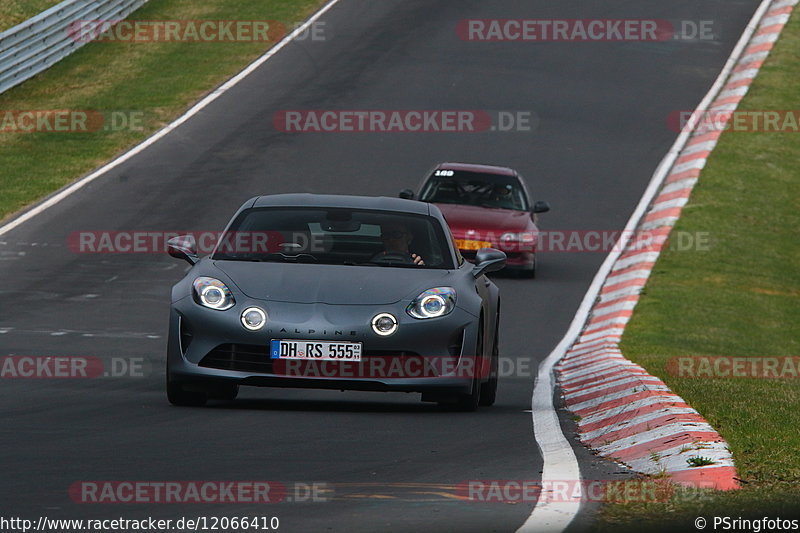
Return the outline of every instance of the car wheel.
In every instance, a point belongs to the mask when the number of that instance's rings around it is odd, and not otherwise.
[[[481,386],[479,406],[491,406],[495,403],[498,384],[499,370],[499,308],[491,359],[491,367],[489,380]]]
[[[534,254],[532,268],[525,270],[520,270],[520,276],[526,278],[532,279],[536,277],[537,263],[537,258]]]
[[[207,393],[192,391],[187,391],[183,389],[182,385],[171,380],[167,375],[166,385],[166,389],[168,401],[173,405],[180,406],[201,406],[205,405],[208,399]]]
[[[239,384],[222,384],[220,385],[216,385],[210,390],[208,395],[209,399],[227,401],[231,401],[235,400],[239,392]]]

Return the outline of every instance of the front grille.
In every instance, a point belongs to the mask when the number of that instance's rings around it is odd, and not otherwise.
[[[267,345],[224,344],[218,346],[211,351],[200,361],[199,366],[209,368],[246,372],[273,373],[273,364]]]
[[[417,357],[420,355],[418,353],[409,351],[401,351],[379,350],[373,350],[371,351],[366,351],[362,354],[362,358],[375,357]]]
[[[264,345],[230,344],[224,344],[216,347],[200,361],[199,366],[214,369],[256,373],[271,374],[275,371],[268,347]],[[370,359],[377,358],[390,360],[395,359],[402,361],[421,357],[419,353],[410,351],[382,350],[371,350],[363,352],[361,365],[367,365]],[[461,350],[461,342],[456,342],[448,347],[450,354],[457,356]],[[302,364],[317,364],[315,360],[302,360]],[[461,341],[463,331],[454,337],[453,341]],[[358,363],[347,362],[348,365]],[[279,367],[278,374],[282,373]]]

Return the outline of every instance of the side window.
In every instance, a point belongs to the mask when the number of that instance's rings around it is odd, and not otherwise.
[[[456,256],[457,262],[459,267],[463,265],[464,259],[460,252],[460,251],[455,238],[452,233],[452,232],[448,225],[447,229],[448,233],[448,237],[449,237]]]

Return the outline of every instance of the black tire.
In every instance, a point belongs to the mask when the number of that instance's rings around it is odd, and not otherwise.
[[[489,380],[481,386],[479,405],[487,407],[491,406],[495,403],[498,385],[499,371],[499,307],[492,352],[491,361],[491,367]]]
[[[169,402],[173,405],[180,406],[186,406],[197,407],[205,405],[208,399],[208,395],[202,392],[188,391],[184,390],[181,384],[171,381],[167,376],[166,387],[167,397]]]
[[[216,385],[212,388],[211,388],[208,394],[209,399],[227,401],[231,401],[235,400],[239,392],[239,384],[225,384]]]
[[[526,270],[521,270],[519,273],[520,277],[529,279],[533,279],[536,277],[537,265],[537,258],[534,254],[534,260],[532,269]]]

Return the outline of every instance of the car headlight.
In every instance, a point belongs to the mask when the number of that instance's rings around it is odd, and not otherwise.
[[[449,314],[454,309],[456,301],[456,290],[450,287],[440,287],[427,290],[422,293],[411,302],[406,310],[409,315],[415,318],[422,319],[426,319],[440,317]]]
[[[267,315],[263,310],[257,307],[251,307],[244,310],[241,315],[241,321],[243,326],[250,331],[256,331],[262,328],[265,324],[267,320]]]
[[[501,237],[501,241],[507,242],[508,241],[517,242],[528,245],[531,244],[535,244],[537,240],[537,235],[532,232],[522,232],[520,233],[504,233]]]
[[[235,302],[232,294],[225,284],[219,280],[209,277],[198,277],[193,283],[195,301],[201,305],[211,309],[220,310],[227,310],[234,306]]]
[[[398,328],[398,321],[391,313],[380,313],[371,319],[371,327],[375,333],[381,336],[389,336],[395,333]]]

